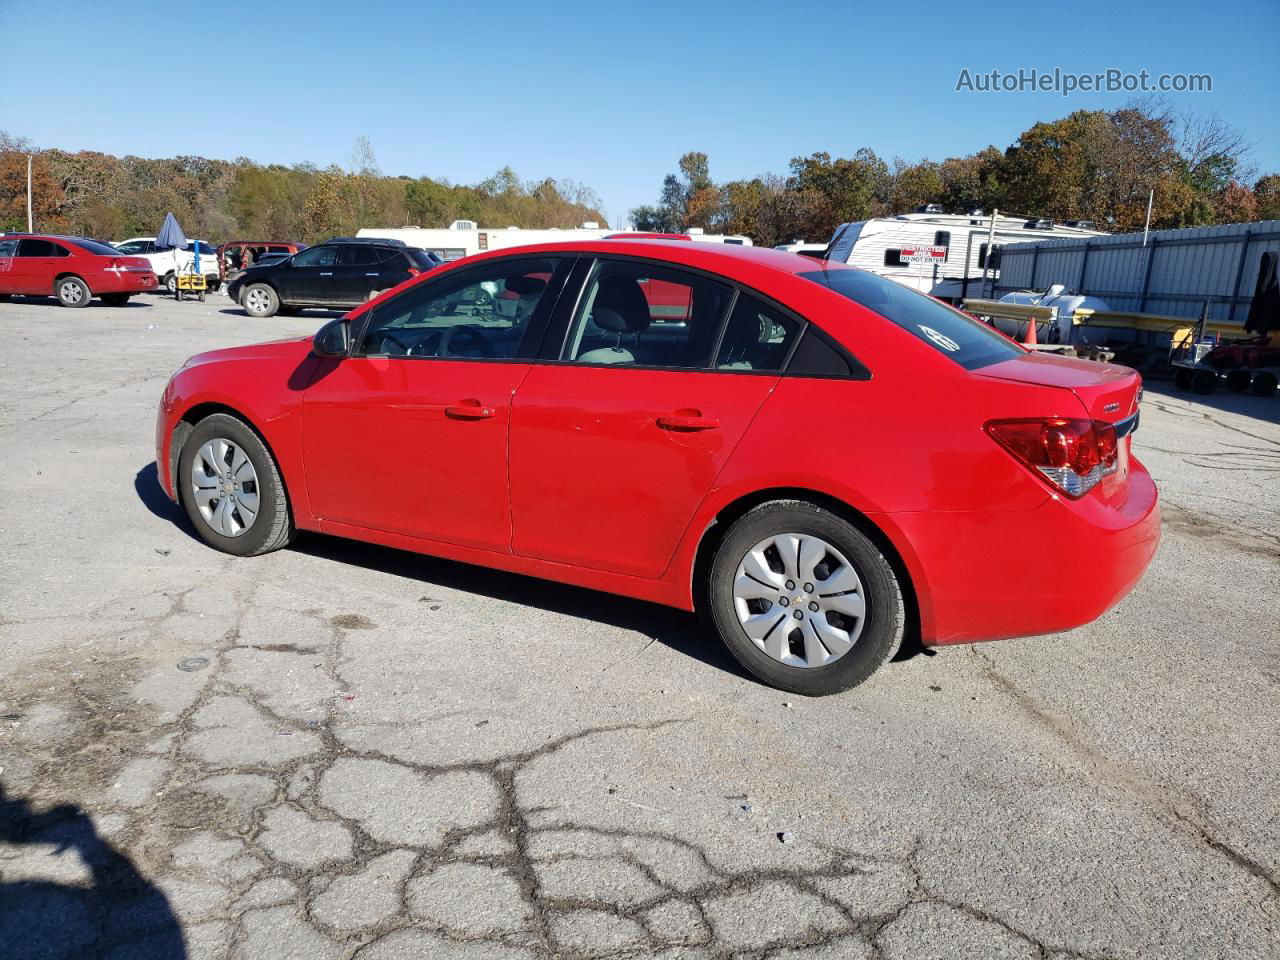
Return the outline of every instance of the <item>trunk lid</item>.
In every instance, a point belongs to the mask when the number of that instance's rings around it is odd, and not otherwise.
[[[1091,418],[1116,424],[1125,421],[1137,412],[1141,379],[1137,371],[1123,366],[1075,358],[1066,358],[1034,353],[1028,354],[974,371],[977,375],[989,378],[1045,386],[1053,386],[1071,390],[1081,401]]]

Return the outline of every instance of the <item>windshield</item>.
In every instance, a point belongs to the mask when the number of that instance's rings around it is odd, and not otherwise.
[[[101,256],[119,256],[122,251],[105,243],[93,239],[83,238],[69,238],[69,242],[90,253]]]
[[[1021,349],[997,331],[927,296],[894,281],[860,269],[828,269],[799,273],[801,277],[813,281],[882,316],[967,369],[974,369],[1023,355]]]

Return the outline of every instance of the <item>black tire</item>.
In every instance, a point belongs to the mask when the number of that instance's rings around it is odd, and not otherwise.
[[[161,283],[168,293],[175,294],[178,292],[176,276],[175,272],[169,272],[162,278]]]
[[[227,414],[212,414],[199,422],[187,436],[179,458],[177,485],[182,505],[201,539],[215,549],[237,556],[257,556],[285,547],[295,536],[286,492],[274,458],[256,433],[238,418]],[[259,509],[255,519],[237,536],[226,536],[214,529],[197,508],[191,482],[193,464],[199,450],[204,444],[217,439],[230,440],[245,452],[256,474]]]
[[[764,682],[781,689],[806,696],[825,696],[845,691],[861,683],[898,651],[904,633],[904,607],[901,587],[890,563],[876,545],[853,525],[834,514],[806,501],[773,501],[752,509],[728,529],[711,563],[707,594],[712,622],[731,653],[745,669]],[[772,535],[789,532],[821,538],[846,556],[861,582],[865,613],[862,629],[851,650],[824,666],[808,667],[786,665],[763,651],[745,632],[736,613],[733,589],[739,564],[753,547]]]
[[[1192,375],[1191,386],[1192,391],[1198,394],[1207,395],[1214,393],[1218,386],[1218,376],[1209,370],[1195,370]]]
[[[102,294],[100,298],[104,304],[111,306],[123,306],[127,304],[131,295],[126,293],[109,293]]]
[[[1185,367],[1176,367],[1174,375],[1174,383],[1177,389],[1187,391],[1191,389],[1193,375],[1193,371]]]
[[[92,298],[92,294],[86,282],[77,276],[66,276],[55,281],[53,293],[61,306],[75,308],[82,308],[87,306]]]
[[[1254,375],[1250,388],[1251,392],[1257,396],[1262,397],[1267,397],[1272,395],[1277,392],[1278,381],[1276,375],[1269,372],[1260,372]]]
[[[1232,370],[1226,374],[1225,380],[1227,388],[1230,392],[1240,393],[1246,391],[1249,387],[1252,376],[1250,370],[1237,368]]]
[[[249,316],[261,319],[268,318],[276,314],[280,307],[280,302],[277,292],[267,283],[253,283],[244,288],[240,298],[242,307]]]

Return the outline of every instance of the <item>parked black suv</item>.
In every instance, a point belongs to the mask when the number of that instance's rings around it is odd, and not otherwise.
[[[293,314],[306,307],[347,309],[364,302],[373,296],[435,266],[437,261],[424,251],[408,247],[401,241],[356,238],[335,238],[326,243],[308,248],[278,263],[253,266],[236,277],[227,288],[228,296],[241,304],[250,316],[264,318],[278,313]]]

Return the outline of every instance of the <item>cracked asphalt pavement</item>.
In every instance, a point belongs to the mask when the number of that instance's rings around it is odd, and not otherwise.
[[[1151,383],[1135,445],[1162,487],[1165,537],[1148,576],[1130,597],[1094,625],[1065,634],[908,656],[847,695],[807,701],[749,680],[691,615],[586,591],[313,535],[262,559],[234,559],[205,548],[158,488],[152,466],[154,409],[166,379],[188,354],[217,346],[312,333],[320,316],[253,321],[216,296],[204,304],[143,297],[126,307],[70,310],[28,300],[0,306],[0,956],[29,958],[532,958],[537,957],[1276,958],[1280,939],[1280,398],[1215,396],[1201,403]],[[1020,583],[994,583],[974,604],[996,604]],[[1049,543],[1031,578],[1056,576]],[[975,564],[999,544],[972,543]]]

